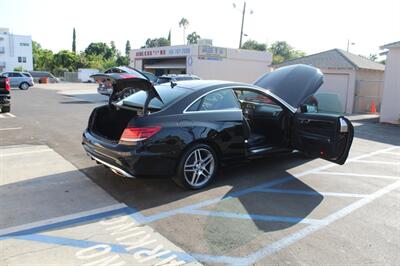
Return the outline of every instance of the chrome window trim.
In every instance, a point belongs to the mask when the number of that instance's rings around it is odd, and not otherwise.
[[[209,110],[191,111],[187,111],[194,103],[203,97],[209,94],[220,90],[227,89],[248,89],[260,92],[269,96],[278,101],[294,114],[295,112],[296,114],[297,109],[290,105],[282,99],[269,91],[269,90],[257,86],[243,85],[233,85],[231,86],[223,87],[215,89],[205,93],[198,97],[193,101],[183,110],[183,114],[188,113],[209,112],[224,112],[242,110],[239,108],[240,109],[233,108],[217,110]]]

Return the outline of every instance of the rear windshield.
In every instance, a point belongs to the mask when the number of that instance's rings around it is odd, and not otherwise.
[[[162,99],[162,103],[158,98],[153,98],[150,100],[148,108],[160,110],[164,107],[176,100],[190,93],[190,89],[183,88],[176,86],[172,88],[169,84],[167,85],[159,85],[154,87]],[[118,103],[120,105],[122,105],[142,108],[144,106],[147,96],[148,95],[146,91],[141,90],[129,96]]]

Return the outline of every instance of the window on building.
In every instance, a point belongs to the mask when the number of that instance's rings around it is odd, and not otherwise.
[[[22,57],[22,62],[25,63],[26,63],[27,59],[26,61],[26,57]]]
[[[18,57],[18,63],[22,63],[22,57]]]
[[[29,43],[20,43],[20,46],[29,46]]]

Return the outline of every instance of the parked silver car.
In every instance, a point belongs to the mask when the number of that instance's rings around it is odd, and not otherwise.
[[[5,72],[0,75],[10,78],[9,79],[11,88],[12,87],[17,87],[21,89],[22,90],[26,90],[30,88],[28,87],[34,86],[34,82],[32,76],[27,72]]]

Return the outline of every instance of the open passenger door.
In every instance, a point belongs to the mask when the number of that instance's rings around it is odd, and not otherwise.
[[[292,131],[292,147],[313,157],[319,157],[338,164],[344,164],[348,156],[354,134],[354,130],[350,121],[346,118],[342,116],[313,113],[295,113],[293,118]]]

